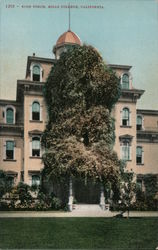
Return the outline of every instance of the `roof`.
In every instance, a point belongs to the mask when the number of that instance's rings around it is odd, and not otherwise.
[[[62,45],[65,44],[70,44],[68,43],[72,44],[76,44],[81,45],[81,41],[79,37],[73,32],[71,30],[67,30],[69,31],[63,33],[58,39],[56,43],[56,45],[57,47]]]
[[[132,66],[128,65],[120,65],[112,64],[108,64],[109,67],[115,69],[124,69],[129,70],[133,67]]]

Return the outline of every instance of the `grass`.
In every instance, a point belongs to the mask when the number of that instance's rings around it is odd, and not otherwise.
[[[75,249],[91,249],[102,248],[110,250],[110,249],[139,250],[155,249],[158,245],[158,218],[131,218],[127,219],[107,218],[2,218],[0,221],[0,249],[62,249],[66,248]]]

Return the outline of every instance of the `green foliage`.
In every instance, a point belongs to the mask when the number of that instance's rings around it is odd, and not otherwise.
[[[138,210],[156,210],[157,212],[158,206],[158,189],[157,176],[153,174],[145,174],[142,179],[144,184],[144,186],[142,190],[139,186],[137,186],[136,193],[136,201],[134,204],[134,208]]]
[[[8,177],[4,171],[0,170],[0,200],[4,194],[11,190],[11,185]]]
[[[112,150],[115,138],[114,129],[114,121],[111,117],[111,109],[118,99],[120,94],[120,83],[114,72],[104,63],[102,58],[94,47],[84,45],[70,49],[67,53],[63,53],[60,58],[52,69],[46,83],[45,90],[45,97],[48,109],[49,117],[49,123],[43,135],[42,140],[43,145],[46,149],[46,152],[43,156],[45,178],[57,180],[60,180],[66,176],[81,177],[85,179],[90,178],[97,182],[109,183],[115,191],[119,189],[120,176],[121,172],[121,164],[116,155]]]
[[[74,47],[67,53],[62,53],[61,57],[53,67],[48,78],[45,88],[45,95],[49,113],[50,120],[54,120],[60,111],[63,112],[65,109],[76,106],[76,108],[81,107],[83,109],[88,108],[92,106],[96,106],[101,105],[106,106],[109,110],[115,104],[119,97],[121,89],[120,86],[120,82],[113,71],[104,63],[102,58],[98,52],[93,47],[85,45],[81,47]]]

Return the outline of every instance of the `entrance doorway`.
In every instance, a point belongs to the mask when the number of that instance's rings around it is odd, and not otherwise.
[[[100,200],[100,185],[99,183],[95,183],[90,180],[87,180],[86,184],[84,179],[75,179],[73,182],[73,186],[74,198],[76,199],[76,203],[85,204],[99,204]]]

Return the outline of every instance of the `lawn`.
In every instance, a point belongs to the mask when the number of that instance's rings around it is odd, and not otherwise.
[[[158,218],[131,218],[127,219],[107,218],[2,218],[0,221],[0,249],[18,249],[22,248],[37,249],[65,249],[63,248],[77,249],[81,248],[88,249],[104,248],[110,250],[110,249],[139,250],[155,249],[158,244]]]

